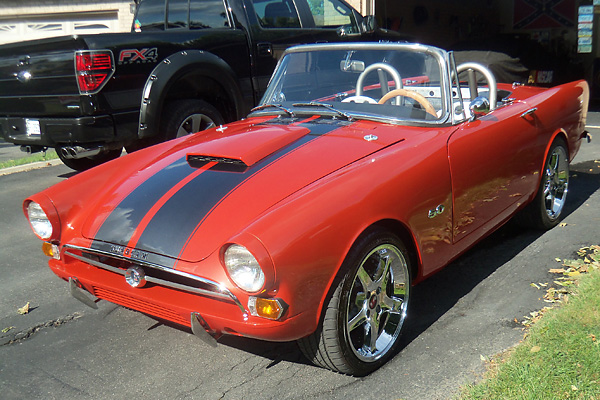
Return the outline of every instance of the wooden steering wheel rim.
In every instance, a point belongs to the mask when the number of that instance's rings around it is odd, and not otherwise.
[[[413,99],[423,106],[426,112],[433,116],[437,118],[436,112],[434,108],[428,100],[422,95],[414,91],[408,90],[403,88],[399,88],[391,91],[384,95],[378,102],[378,104],[383,104],[392,98],[397,96],[401,96],[408,97]]]

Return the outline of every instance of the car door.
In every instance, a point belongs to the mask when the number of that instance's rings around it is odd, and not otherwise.
[[[503,220],[519,205],[526,199],[539,179],[539,165],[535,156],[540,138],[534,115],[521,115],[531,107],[523,102],[516,102],[499,108],[472,122],[466,121],[453,133],[448,142],[448,154],[452,177],[454,210],[453,225],[455,243],[487,224],[495,225]]]
[[[352,7],[343,1],[339,0],[296,0],[297,7],[300,13],[304,28],[310,30],[312,40],[316,43],[323,42],[356,41],[366,39],[361,34],[361,30],[358,20],[362,18]]]
[[[293,0],[244,0],[246,5],[246,11],[250,26],[252,41],[252,45],[254,77],[254,83],[259,99],[266,89],[268,83],[276,64],[285,50],[289,47],[298,44],[311,43],[312,39],[309,30],[303,28],[297,6]]]

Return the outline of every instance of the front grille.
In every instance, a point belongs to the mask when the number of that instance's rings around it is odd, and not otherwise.
[[[65,245],[65,256],[78,260],[92,266],[124,276],[128,268],[135,265],[142,268],[146,276],[146,281],[151,284],[181,291],[187,292],[234,303],[239,307],[242,313],[247,312],[237,298],[229,290],[218,283],[207,279],[170,268],[165,267],[144,261],[136,260],[133,263],[131,259],[121,256],[112,254],[99,250],[91,249],[70,245]],[[124,304],[120,301],[114,301],[120,304]],[[131,308],[140,309],[137,307],[131,306]],[[190,324],[187,320],[185,324]],[[156,315],[149,311],[150,314]]]
[[[190,326],[190,321],[171,309],[142,300],[118,293],[104,287],[92,286],[92,294],[98,298],[112,302],[153,316],[159,318],[171,321],[186,326]]]

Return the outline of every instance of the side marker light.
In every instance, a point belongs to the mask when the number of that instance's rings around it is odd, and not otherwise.
[[[45,241],[42,245],[42,250],[45,255],[52,258],[56,259],[60,259],[60,250],[58,246],[54,244],[46,242]]]
[[[257,316],[273,320],[278,320],[283,314],[287,308],[287,305],[280,299],[270,299],[262,298],[251,296],[248,301],[248,308],[252,316]]]

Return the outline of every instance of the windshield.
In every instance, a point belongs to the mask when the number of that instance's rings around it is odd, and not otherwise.
[[[298,46],[288,52],[281,61],[259,106],[260,112],[281,113],[282,107],[296,115],[308,113],[319,113],[347,119],[372,119],[396,122],[408,121],[415,122],[441,122],[446,119],[447,79],[445,53],[435,48],[417,45],[380,44]]]

